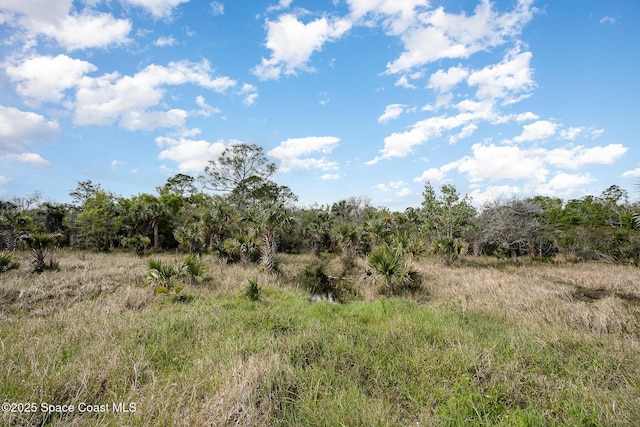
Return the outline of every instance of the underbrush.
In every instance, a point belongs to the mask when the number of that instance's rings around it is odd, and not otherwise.
[[[355,296],[348,304],[310,303],[307,287],[298,282],[307,275],[321,282],[340,269],[339,260],[329,259],[304,273],[314,258],[302,255],[281,257],[281,275],[262,273],[257,267],[220,264],[214,257],[203,256],[210,281],[187,283],[189,300],[181,301],[155,294],[145,279],[146,261],[126,254],[59,253],[60,271],[29,274],[14,269],[0,275],[0,393],[7,402],[38,404],[38,410],[30,413],[2,412],[0,425],[175,425],[179,426],[248,425],[632,425],[640,424],[640,385],[638,283],[637,268],[596,264],[564,265],[549,264],[499,268],[460,265],[452,267],[425,260],[413,264],[425,279],[430,298],[419,302],[414,297],[380,297],[373,288],[380,286],[371,278],[354,276],[349,283]],[[75,411],[64,414],[39,410],[41,403],[75,406]],[[80,403],[111,408],[106,412],[79,412]],[[157,258],[166,264],[180,264],[185,257],[166,254]],[[114,411],[125,407],[136,411]]]

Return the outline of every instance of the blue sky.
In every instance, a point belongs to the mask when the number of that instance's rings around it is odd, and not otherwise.
[[[426,178],[436,186],[450,182],[479,205],[497,197],[545,195],[569,199],[599,193],[614,183],[637,195],[633,185],[640,179],[639,113],[640,2],[624,0],[601,1],[499,0],[359,0],[258,2],[173,0],[0,0],[0,197],[6,199],[40,191],[45,198],[65,202],[79,181],[88,179],[123,197],[154,190],[177,172],[196,176],[229,145],[240,142],[260,144],[279,168],[274,180],[293,189],[303,205],[329,203],[351,196],[368,197],[374,205],[400,209],[419,205]]]

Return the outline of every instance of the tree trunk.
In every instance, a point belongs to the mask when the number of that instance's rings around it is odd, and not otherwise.
[[[157,252],[159,245],[159,221],[155,221],[153,224],[154,232],[154,240],[153,244],[154,246],[154,250],[156,250]]]

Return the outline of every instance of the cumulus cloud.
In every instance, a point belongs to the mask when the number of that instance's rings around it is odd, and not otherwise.
[[[210,142],[205,140],[198,140],[183,138],[157,137],[156,140],[157,145],[162,149],[158,157],[161,160],[169,160],[177,163],[179,172],[202,172],[207,165],[209,161],[217,159],[226,147],[223,141]]]
[[[14,27],[21,28],[26,33],[24,42],[31,44],[34,37],[43,36],[56,41],[60,46],[69,51],[79,49],[98,47],[105,47],[115,44],[123,44],[129,41],[128,36],[132,26],[130,20],[118,19],[109,14],[96,12],[88,8],[83,9],[81,13],[72,12],[72,0],[65,0],[52,2],[48,0],[41,0],[19,1],[14,0],[0,4],[0,12],[4,13],[6,18],[5,22]]]
[[[153,17],[158,18],[165,18],[170,17],[174,8],[181,4],[190,1],[188,0],[120,0],[125,3],[126,3],[143,8],[150,12]]]
[[[404,112],[405,105],[401,104],[391,104],[386,106],[384,113],[378,118],[378,122],[383,123],[396,119]]]
[[[516,102],[527,96],[534,84],[532,71],[530,67],[530,62],[533,55],[529,52],[517,53],[511,52],[500,63],[488,66],[480,70],[471,72],[468,78],[468,85],[478,87],[476,94],[477,99],[485,99],[489,98],[502,100],[504,104],[511,104]]]
[[[428,87],[440,92],[447,92],[454,88],[459,83],[465,80],[470,73],[467,69],[460,67],[450,67],[447,71],[439,70],[431,75]]]
[[[291,138],[284,141],[274,148],[269,150],[267,154],[274,157],[280,161],[280,171],[287,172],[297,169],[317,169],[326,171],[337,170],[339,165],[336,162],[327,160],[324,155],[330,154],[339,144],[340,138],[328,136],[323,137],[315,137]],[[314,156],[318,152],[320,156]]]
[[[322,17],[307,23],[301,22],[294,14],[284,14],[274,21],[267,20],[267,37],[266,46],[271,52],[271,57],[262,59],[261,63],[254,68],[253,72],[259,79],[264,80],[278,79],[282,73],[286,75],[296,74],[299,70],[306,71],[314,71],[307,63],[314,52],[321,50],[325,43],[339,39],[351,28],[350,20]]]
[[[173,46],[177,43],[177,41],[174,37],[170,36],[160,36],[154,43],[155,45],[160,47]]]
[[[636,168],[632,170],[625,171],[621,176],[627,178],[636,178],[640,177],[640,168]]]
[[[503,44],[508,39],[518,34],[523,26],[533,17],[532,0],[520,0],[513,11],[501,14],[494,10],[491,1],[483,0],[476,8],[473,14],[467,17],[466,13],[454,14],[446,13],[442,7],[420,14],[419,24],[408,27],[401,34],[401,39],[404,45],[404,52],[395,60],[387,64],[387,73],[400,73],[446,58],[467,58],[474,53]]]
[[[63,54],[55,56],[35,56],[6,66],[6,72],[11,82],[16,85],[16,91],[21,95],[37,102],[58,102],[63,99],[65,90],[76,87],[81,77],[88,73],[96,71],[97,67],[86,61],[71,58]]]
[[[518,195],[521,191],[520,187],[509,185],[504,185],[494,186],[488,186],[483,192],[479,189],[474,189],[469,195],[474,204],[479,206],[483,206],[489,203],[503,198],[514,197]]]
[[[0,149],[5,150],[13,150],[26,147],[31,141],[44,140],[51,140],[60,130],[57,121],[49,120],[38,114],[31,112],[22,111],[12,107],[7,107],[0,105]]]
[[[581,174],[570,174],[561,172],[558,173],[546,183],[537,187],[536,190],[537,193],[543,195],[562,194],[566,192],[571,193],[575,191],[575,189],[585,184],[595,181],[595,179],[589,173]]]
[[[214,1],[210,3],[210,5],[211,11],[214,16],[223,15],[224,13],[224,4],[220,2],[216,1]]]
[[[51,163],[43,158],[39,154],[30,152],[28,153],[11,153],[0,156],[1,161],[2,160],[14,162],[28,163],[34,166],[45,167],[51,167]]]
[[[494,181],[503,180],[526,180],[535,183],[540,183],[544,182],[549,171],[539,150],[524,150],[517,146],[500,146],[493,144],[473,144],[472,149],[472,155],[455,162],[454,165],[458,172],[466,174],[472,182],[478,182],[486,180]]]
[[[549,164],[567,169],[578,169],[590,165],[604,165],[611,164],[620,159],[629,149],[621,144],[610,144],[606,146],[599,146],[588,148],[584,146],[568,147],[564,147],[550,150],[546,152],[545,159]]]
[[[556,123],[550,121],[544,120],[539,120],[535,122],[524,126],[521,134],[513,139],[516,142],[528,142],[548,139],[554,135],[558,126]]]
[[[243,101],[245,105],[250,106],[255,104],[258,98],[258,93],[257,88],[253,85],[244,83],[239,93],[240,95],[244,97]]]
[[[458,135],[458,139],[454,138],[454,141],[472,133],[476,129],[472,125],[474,121],[481,120],[488,120],[493,116],[493,112],[484,108],[479,108],[477,111],[465,112],[452,116],[435,116],[418,122],[413,125],[410,130],[402,132],[396,132],[388,136],[384,140],[384,147],[380,152],[381,154],[370,161],[366,162],[367,165],[373,165],[384,159],[407,156],[412,152],[414,146],[422,144],[431,139],[439,137],[445,132],[458,128],[464,128]]]
[[[171,85],[194,84],[221,93],[236,85],[235,81],[225,76],[211,77],[212,70],[208,62],[194,63],[181,61],[169,63],[167,67],[153,64],[132,76],[123,76],[113,73],[94,78],[86,77],[79,82],[76,95],[75,114],[75,123],[82,125],[92,124],[107,125],[118,121],[121,126],[129,130],[181,126],[188,114],[183,110],[173,109],[166,111],[148,111],[148,109],[158,106],[163,99],[165,86]]]
[[[439,182],[443,181],[446,175],[446,171],[441,168],[430,168],[426,170],[421,175],[413,179],[414,182],[424,182],[428,181],[433,182]]]
[[[399,35],[416,24],[419,11],[429,6],[429,0],[406,0],[402,1],[392,0],[347,0],[351,11],[351,16],[354,21],[360,21],[365,25],[372,21],[382,21],[387,30],[390,34]]]

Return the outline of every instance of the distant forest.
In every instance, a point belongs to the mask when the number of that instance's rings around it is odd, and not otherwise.
[[[403,212],[393,212],[383,207],[374,207],[364,198],[349,198],[329,205],[306,207],[296,206],[297,198],[291,190],[272,181],[276,166],[267,159],[262,148],[256,145],[241,144],[229,147],[197,177],[181,174],[173,176],[153,194],[144,193],[127,198],[116,195],[89,180],[80,182],[70,193],[74,202],[66,204],[41,201],[38,194],[0,202],[0,250],[9,251],[40,241],[55,245],[106,251],[118,249],[131,250],[142,256],[152,251],[175,250],[193,253],[213,253],[229,262],[261,262],[268,268],[275,268],[277,252],[295,253],[309,251],[339,254],[346,265],[380,247],[412,254],[436,256],[446,263],[453,263],[461,254],[507,256],[516,262],[521,256],[572,261],[591,260],[638,263],[640,259],[640,205],[630,202],[626,191],[613,184],[600,195],[568,200],[553,197],[505,198],[476,209],[467,196],[460,195],[454,185],[444,185],[436,190],[429,181],[425,185],[421,206],[408,208]]]

